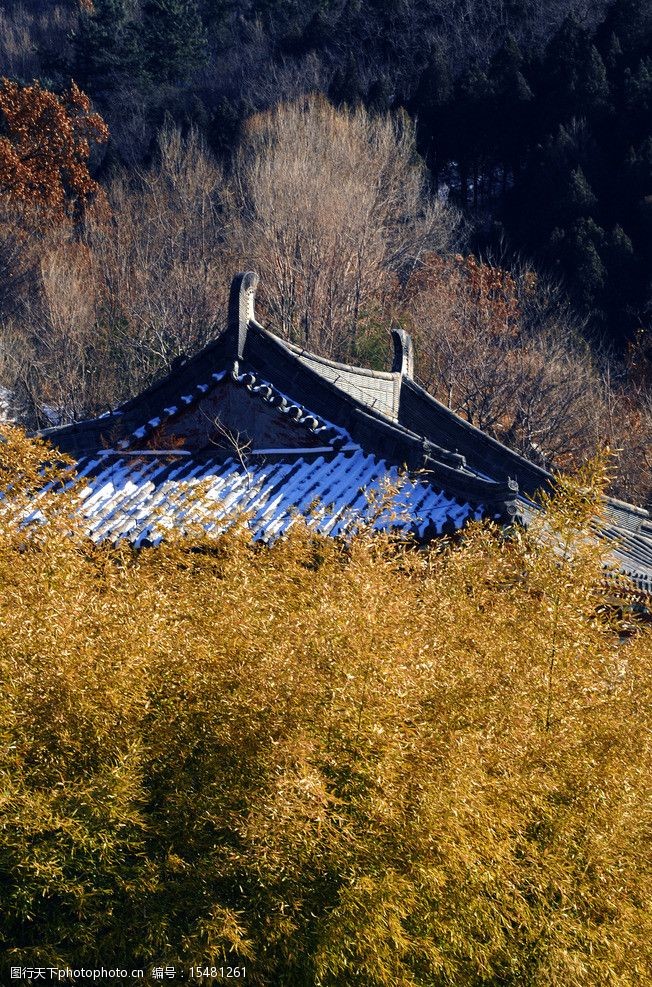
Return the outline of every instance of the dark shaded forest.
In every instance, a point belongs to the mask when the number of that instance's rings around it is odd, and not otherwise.
[[[2,382],[20,395],[24,421],[71,420],[111,405],[211,337],[224,304],[223,287],[235,267],[256,263],[263,274],[264,310],[278,330],[328,355],[381,365],[388,322],[406,322],[424,354],[419,371],[425,385],[467,418],[547,465],[565,466],[605,444],[620,450],[621,491],[646,502],[650,488],[652,237],[652,3],[627,0],[586,5],[575,0],[436,0],[305,0],[71,0],[55,3],[28,0],[0,6],[0,73],[21,92],[53,94],[70,105],[71,79],[90,100],[87,109],[76,107],[78,151],[89,167],[87,192],[63,177],[60,192],[68,223],[67,233],[7,218],[7,202],[17,195],[8,155],[0,182],[5,194],[0,278],[3,333]],[[353,240],[365,244],[355,281],[341,280],[352,264],[331,262]],[[5,89],[0,138],[13,141]],[[94,182],[108,210],[85,209]],[[379,193],[363,208],[369,176]],[[348,292],[333,304],[335,282]],[[335,161],[340,140],[349,158]],[[298,230],[290,251],[288,229]],[[329,296],[330,324],[322,317]],[[292,110],[308,97],[306,112]]]
[[[592,327],[621,347],[646,320],[650,303],[652,256],[652,4],[631,0],[587,6],[574,0],[515,0],[511,3],[429,2],[313,0],[303,3],[262,0],[95,0],[91,5],[32,3],[5,5],[1,71],[24,83],[36,78],[56,90],[74,78],[105,117],[113,136],[101,167],[108,168],[117,160],[132,165],[151,157],[155,133],[167,115],[183,126],[198,124],[217,156],[228,157],[243,121],[252,114],[310,91],[321,91],[337,104],[361,104],[378,113],[405,107],[417,123],[418,143],[436,182],[443,184],[478,224],[477,245],[523,252],[562,277],[578,310],[589,318]]]

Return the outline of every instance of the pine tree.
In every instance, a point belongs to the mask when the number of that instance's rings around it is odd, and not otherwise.
[[[597,200],[586,177],[582,168],[579,166],[571,171],[568,177],[566,188],[562,196],[563,210],[572,217],[590,214],[597,204]]]
[[[606,68],[601,56],[597,49],[594,45],[590,45],[584,56],[578,87],[578,108],[588,113],[599,111],[603,109],[608,105],[610,94]]]
[[[381,75],[378,79],[374,80],[369,89],[366,102],[370,110],[375,113],[384,113],[390,110],[392,105],[393,93],[390,81],[385,75]]]
[[[581,218],[567,231],[557,229],[553,231],[550,242],[552,252],[568,281],[570,294],[576,304],[583,313],[591,314],[593,324],[598,327],[604,319],[604,313],[602,309],[602,296],[605,288],[607,273],[602,255],[605,251],[606,241],[604,230],[596,224],[592,218]]]
[[[203,21],[209,29],[219,28],[225,21],[231,5],[229,0],[202,0],[200,11]]]
[[[607,237],[604,258],[608,273],[608,281],[604,307],[617,319],[628,301],[633,301],[636,295],[635,277],[636,273],[636,259],[633,245],[631,240],[620,225],[616,225]]]
[[[466,204],[468,192],[468,181],[471,176],[473,185],[473,207],[477,208],[479,201],[480,170],[493,139],[489,111],[491,106],[492,88],[486,73],[475,68],[463,74],[456,87],[456,104],[458,111],[451,119],[453,130],[453,138],[457,146],[454,152],[459,164],[461,184],[462,201]]]
[[[449,64],[444,54],[436,49],[430,58],[419,80],[414,100],[414,111],[425,128],[429,129],[439,121],[441,114],[450,103],[453,95],[453,83]]]
[[[533,93],[523,72],[523,56],[514,38],[510,35],[491,61],[489,76],[493,88],[492,109],[493,129],[497,155],[503,166],[504,176],[506,180],[508,167],[515,169],[519,154],[523,154],[528,144],[528,130],[531,130],[531,112],[530,108],[533,98]]]
[[[627,57],[643,51],[650,43],[652,36],[652,5],[644,0],[615,0],[610,6],[604,21],[598,32],[603,38],[609,38],[613,35],[617,36],[619,52],[624,52]]]
[[[610,95],[605,65],[596,47],[591,43],[589,35],[574,18],[570,17],[565,20],[560,29],[548,46],[544,64],[545,77],[548,83],[546,97],[546,117],[551,120],[558,120],[561,114],[568,120],[575,116],[585,116],[605,110]]]
[[[155,81],[182,82],[195,70],[204,64],[206,57],[206,33],[195,0],[146,0],[143,7],[143,35],[147,70]]]
[[[650,131],[650,122],[652,111],[652,58],[648,57],[641,60],[634,71],[626,69],[624,75],[624,100],[625,104],[627,136],[632,142],[645,139]]]
[[[343,65],[334,74],[330,88],[330,96],[337,105],[346,104],[353,106],[362,99],[364,88],[359,68],[359,61],[350,51]]]
[[[648,137],[635,151],[632,146],[625,157],[622,178],[620,184],[623,203],[631,208],[640,200],[652,194],[652,137]]]
[[[454,155],[454,144],[451,139],[453,131],[449,117],[451,111],[453,91],[453,82],[450,67],[446,58],[441,50],[436,49],[431,56],[420,78],[410,110],[419,121],[419,136],[423,153],[437,181],[442,164]]]
[[[304,50],[321,49],[326,45],[331,38],[333,31],[333,26],[330,20],[322,9],[318,9],[312,16],[303,31],[302,38],[302,42]]]
[[[142,53],[135,27],[129,18],[124,0],[95,0],[92,8],[81,12],[78,28],[74,36],[74,74],[79,83],[96,95],[105,94],[116,88],[120,81],[128,78],[132,81],[142,76]]]
[[[617,35],[612,32],[607,43],[604,58],[605,64],[609,72],[615,72],[621,61],[623,54],[621,43]]]

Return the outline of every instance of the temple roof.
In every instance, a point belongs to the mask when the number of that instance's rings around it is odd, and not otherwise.
[[[283,532],[302,513],[319,530],[336,535],[362,517],[410,529],[422,539],[461,527],[468,519],[483,516],[507,523],[532,512],[535,492],[551,482],[550,474],[473,426],[432,397],[412,379],[412,340],[401,330],[393,330],[394,359],[391,371],[379,372],[326,360],[279,338],[256,322],[254,305],[257,276],[249,272],[233,279],[226,331],[193,357],[179,362],[168,375],[137,396],[98,418],[40,433],[75,458],[86,482],[81,504],[93,539],[127,537],[137,544],[157,542],[172,525],[182,527],[192,515],[202,519],[205,527],[219,529],[236,513],[246,511],[255,537],[269,539]],[[614,556],[641,589],[652,590],[652,516],[642,509],[610,498],[606,504],[608,523],[601,533],[614,542]],[[392,510],[387,501],[387,489],[407,470]]]

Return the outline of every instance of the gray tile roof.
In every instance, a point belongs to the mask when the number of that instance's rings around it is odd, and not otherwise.
[[[393,372],[381,373],[327,361],[278,339],[255,321],[253,302],[257,276],[248,273],[233,279],[227,330],[201,352],[130,401],[100,418],[44,432],[56,446],[73,455],[86,482],[80,505],[93,539],[127,537],[137,545],[158,540],[167,528],[199,516],[210,530],[219,530],[235,512],[246,511],[255,537],[269,540],[286,530],[298,513],[309,513],[314,528],[334,535],[374,510],[367,499],[397,478],[404,466],[409,472],[397,504],[405,525],[423,539],[461,527],[472,517],[487,516],[503,521],[529,517],[535,492],[551,483],[550,474],[463,420],[424,391],[411,378],[411,341],[401,330],[394,333],[395,354]],[[600,533],[614,543],[614,557],[642,590],[652,590],[652,516],[640,508],[611,499],[606,502],[608,518]],[[245,455],[214,446],[201,429],[187,429],[187,421],[206,419],[222,406],[245,416],[254,434]],[[182,449],[157,448],[157,436],[168,431],[174,436],[191,436]],[[197,491],[202,491],[202,505],[195,504]]]
[[[397,372],[390,373],[349,366],[317,356],[287,342],[286,345],[302,364],[316,371],[321,377],[332,382],[341,391],[360,401],[373,410],[381,412],[394,420],[398,420],[401,385],[401,374]]]

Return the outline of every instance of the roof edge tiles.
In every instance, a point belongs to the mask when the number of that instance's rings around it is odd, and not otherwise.
[[[387,381],[393,381],[396,376],[396,372],[382,371],[350,365],[329,359],[316,354],[287,340],[283,340],[285,346],[297,356],[312,365],[322,366],[337,371],[349,373],[353,375]]]
[[[414,381],[404,379],[402,383],[399,417],[399,423],[428,438],[443,444],[463,456],[471,467],[481,471],[516,479],[522,491],[530,495],[543,487],[548,487],[554,477],[548,470],[532,462],[467,421],[440,402]]]

